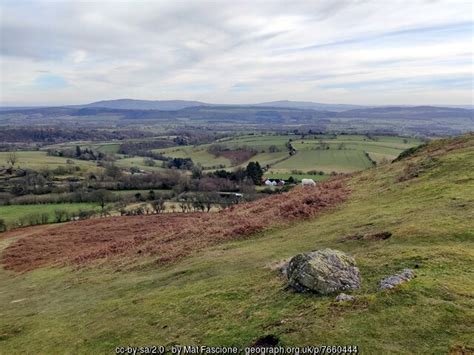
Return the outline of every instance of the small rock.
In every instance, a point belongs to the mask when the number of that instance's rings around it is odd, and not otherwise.
[[[290,286],[299,292],[313,292],[324,295],[340,291],[359,288],[361,281],[360,274],[354,259],[341,251],[329,249],[324,249],[308,253],[296,255],[290,261],[287,270],[288,281]]]
[[[354,296],[348,295],[344,293],[342,293],[338,295],[335,300],[338,302],[346,301],[347,302],[351,302],[355,300],[357,298]]]
[[[391,289],[402,283],[409,281],[415,277],[414,272],[410,269],[403,269],[402,273],[390,276],[380,281],[380,285],[379,288],[380,290]]]

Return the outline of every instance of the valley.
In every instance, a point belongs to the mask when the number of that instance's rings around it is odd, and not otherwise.
[[[75,224],[62,224],[14,230],[1,236],[2,261],[0,301],[2,305],[1,340],[4,351],[16,350],[50,352],[66,343],[76,352],[110,352],[118,343],[135,345],[157,343],[168,347],[175,343],[244,346],[265,335],[273,334],[283,345],[312,345],[316,334],[320,343],[354,345],[368,353],[388,353],[394,351],[406,353],[444,353],[468,346],[472,338],[472,293],[474,289],[470,272],[474,264],[472,224],[473,201],[474,141],[472,135],[434,141],[397,162],[368,169],[343,178],[338,184],[349,192],[345,199],[295,223],[279,225],[278,218],[272,218],[273,227],[220,239],[216,244],[204,246],[175,261],[156,263],[166,250],[145,248],[141,251],[86,259],[78,265],[71,259],[64,259],[45,238],[68,237],[60,231],[73,228]],[[356,259],[362,275],[362,288],[351,293],[357,297],[355,303],[334,303],[334,297],[295,293],[285,287],[286,282],[271,266],[299,252],[328,247],[348,252]],[[157,243],[169,227],[163,225],[153,228],[161,216],[121,217],[129,227],[130,236],[142,236],[145,243]],[[17,267],[35,265],[21,259],[21,247],[50,249],[49,262],[20,273],[8,265],[19,256]],[[392,291],[377,291],[377,280],[407,267],[414,270],[416,279]],[[269,198],[268,203],[280,210],[287,199],[306,199],[297,189]],[[371,233],[389,230],[392,236],[384,241],[345,238],[350,235]],[[261,212],[251,209],[255,205],[243,203],[236,210],[223,212],[230,216],[246,213],[258,217]],[[207,215],[196,212],[171,218],[200,219],[221,220],[220,213]],[[179,242],[190,242],[200,234],[199,226],[183,234]],[[110,226],[85,221],[80,223],[105,232]],[[330,191],[326,183],[319,186],[319,192]],[[97,244],[114,242],[113,229],[110,242],[97,240]],[[123,244],[117,238],[115,250]],[[150,226],[149,233],[139,232]],[[272,211],[262,205],[262,211]]]
[[[33,143],[19,139],[6,146],[10,151],[0,152],[0,217],[3,221],[3,230],[35,224],[62,222],[69,218],[87,218],[106,215],[143,214],[158,213],[151,202],[159,199],[160,212],[171,212],[204,209],[207,203],[213,211],[236,202],[215,194],[241,193],[249,201],[282,190],[281,188],[261,188],[265,179],[280,180],[294,184],[306,178],[322,181],[338,174],[357,172],[379,164],[386,164],[394,159],[404,150],[419,144],[424,140],[417,138],[390,136],[318,134],[311,132],[237,134],[233,133],[205,136],[185,132],[140,138],[104,141],[83,140],[50,144],[43,142]],[[249,181],[246,170],[251,162],[258,162],[261,171],[257,181]],[[38,132],[47,137],[54,137],[56,130],[48,131],[37,128]],[[35,212],[35,206],[42,208],[40,213]]]

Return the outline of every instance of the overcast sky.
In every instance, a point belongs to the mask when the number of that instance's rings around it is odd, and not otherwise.
[[[285,99],[337,103],[370,104],[472,104],[473,86],[473,6],[470,1],[322,1],[139,1],[41,1],[1,0],[0,100],[3,105],[37,105],[85,103],[99,100],[122,98],[149,99],[190,99],[216,103],[251,103]]]

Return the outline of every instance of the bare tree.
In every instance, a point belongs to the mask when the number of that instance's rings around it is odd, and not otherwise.
[[[159,213],[163,213],[165,210],[165,201],[162,199],[160,198],[151,202],[151,205],[153,209],[154,213],[159,214]]]
[[[7,154],[6,163],[9,164],[13,169],[14,165],[18,162],[18,154],[17,156],[16,152],[9,152],[8,156]]]

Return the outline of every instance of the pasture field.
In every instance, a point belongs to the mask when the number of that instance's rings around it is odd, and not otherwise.
[[[171,190],[151,189],[137,189],[133,190],[123,190],[111,191],[115,194],[123,196],[133,196],[137,193],[139,193],[144,196],[146,196],[151,190],[155,192],[156,194],[165,193],[169,193],[170,191]]]
[[[459,349],[474,347],[474,280],[471,275],[474,264],[473,202],[474,142],[471,138],[470,142],[456,140],[432,144],[425,150],[405,160],[359,173],[346,181],[351,191],[347,201],[317,217],[247,236],[242,240],[227,242],[209,247],[175,263],[160,265],[145,255],[126,258],[118,265],[105,261],[85,267],[44,267],[20,274],[0,267],[0,342],[3,352],[48,353],[68,352],[83,353],[111,353],[119,345],[139,346],[145,344],[201,344],[246,347],[262,336],[273,334],[283,346],[303,346],[319,344],[357,345],[359,354],[433,354],[462,353]],[[355,302],[334,302],[335,295],[325,296],[292,292],[286,288],[287,282],[271,266],[296,254],[322,248],[332,248],[347,252],[356,259],[362,278],[362,288],[351,293],[357,297]],[[379,291],[378,286],[381,279],[405,269],[412,268],[417,278],[390,291]],[[386,240],[344,240],[344,236],[390,230],[392,237]],[[0,251],[32,232],[19,230],[0,240]],[[424,169],[417,177],[410,176],[408,166]],[[142,224],[135,225],[138,236]]]
[[[245,162],[240,165],[241,167],[245,167],[248,163],[250,161],[258,161],[261,166],[263,167],[267,165],[271,165],[276,163],[277,162],[288,158],[289,156],[287,151],[282,151],[278,152],[271,152],[257,153],[256,155],[249,159],[249,161]]]
[[[102,143],[100,144],[94,144],[86,145],[86,147],[88,147],[103,153],[110,154],[117,154],[120,146],[120,143]]]
[[[264,174],[265,179],[266,178],[273,179],[282,179],[286,180],[292,177],[300,181],[303,179],[312,179],[315,181],[323,181],[327,180],[331,176],[324,174],[325,175],[304,174],[294,174],[290,172],[291,173],[284,173],[272,170]]]
[[[53,169],[58,167],[67,165],[70,166],[67,162],[69,160],[73,162],[72,166],[77,166],[84,168],[96,168],[96,164],[94,162],[81,160],[62,157],[52,156],[48,156],[45,151],[20,151],[16,153],[18,160],[14,167],[19,168],[26,168],[38,170],[45,168]],[[9,152],[0,152],[0,166],[2,165],[7,166],[6,160],[8,156]]]
[[[297,136],[287,135],[248,135],[244,136],[241,136],[226,140],[222,140],[218,142],[230,148],[236,148],[240,147],[245,146],[256,149],[258,152],[263,150],[267,151],[269,147],[273,145],[280,149],[285,150],[285,145],[289,138],[293,138]]]
[[[351,150],[333,150],[301,150],[299,151],[289,159],[274,165],[271,170],[275,172],[287,172],[292,169],[319,170],[328,173],[333,171],[346,173],[361,170],[363,170],[372,166],[371,162],[368,160],[363,151]]]
[[[187,146],[175,147],[164,149],[157,149],[152,151],[171,157],[176,158],[191,158],[195,164],[200,164],[205,170],[210,167],[222,165],[228,168],[231,164],[230,160],[224,157],[216,157],[212,154],[210,154],[207,150],[209,146],[207,143],[203,145],[195,146]]]
[[[54,210],[65,210],[72,213],[77,212],[81,210],[93,210],[100,211],[100,207],[96,204],[88,203],[62,203],[60,204],[53,204],[31,205],[12,205],[0,206],[0,218],[3,218],[8,225],[12,225],[18,221],[23,217],[33,214],[49,213],[49,222],[54,222]]]
[[[366,151],[375,162],[390,161],[394,159],[404,150],[421,143],[419,139],[387,136],[339,135],[304,135],[289,135],[246,135],[229,138],[221,139],[217,143],[229,149],[236,149],[244,147],[255,149],[258,153],[247,161],[238,166],[245,167],[249,161],[257,161],[263,166],[270,165],[270,172],[287,175],[291,170],[296,169],[306,172],[310,170],[321,170],[328,174],[332,172],[352,172],[362,170],[372,166],[371,162],[365,154]],[[157,151],[167,156],[178,157],[188,157],[205,167],[222,164],[227,168],[232,168],[230,161],[224,158],[216,158],[207,152],[208,144],[204,145],[173,148]],[[286,144],[291,140],[292,145],[298,152],[290,158]]]
[[[128,169],[132,167],[136,167],[141,169],[145,171],[155,172],[167,170],[161,166],[162,162],[161,161],[155,160],[156,165],[154,166],[149,166],[144,163],[144,157],[134,156],[136,157],[117,159],[114,163],[117,167],[124,168]]]

